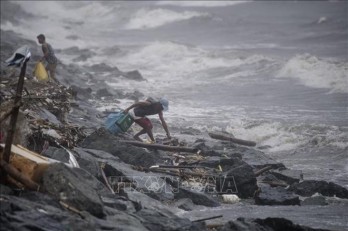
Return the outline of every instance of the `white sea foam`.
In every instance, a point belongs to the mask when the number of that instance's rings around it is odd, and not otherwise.
[[[132,51],[125,55],[114,60],[117,65],[123,69],[127,69],[136,68],[142,70],[142,74],[148,71],[162,79],[165,75],[170,79],[177,77],[187,78],[188,75],[191,75],[196,72],[214,68],[233,67],[237,67],[242,65],[255,64],[262,61],[272,61],[263,55],[254,55],[246,57],[236,57],[231,55],[224,57],[215,52],[192,46],[189,46],[172,42],[155,42]],[[154,76],[150,76],[152,77],[157,78]]]
[[[301,55],[297,55],[289,60],[279,72],[277,77],[286,77],[295,78],[299,79],[301,83],[307,86],[315,88],[327,88],[331,89],[331,92],[335,92],[348,93],[348,63],[335,62],[330,60],[320,59],[314,56],[307,54],[303,54]]]
[[[240,4],[242,3],[246,3],[246,1],[159,1],[158,0],[157,5],[171,5],[185,7],[222,7]]]
[[[18,3],[24,10],[37,16],[41,16],[52,20],[56,19],[56,20],[69,22],[76,23],[100,23],[101,21],[106,22],[104,21],[114,17],[113,13],[114,9],[120,7],[116,4],[112,7],[107,7],[96,1],[92,2],[70,2],[48,1],[43,1],[39,2],[35,1],[19,1]]]
[[[73,46],[77,46],[81,48],[100,46],[100,40],[102,32],[109,29],[111,24],[115,24],[118,20],[119,14],[115,14],[115,10],[119,7],[117,3],[111,7],[107,7],[98,2],[69,2],[47,1],[16,1],[14,3],[19,5],[23,10],[35,16],[24,19],[18,18],[21,22],[17,24],[12,24],[8,22],[1,24],[1,28],[5,30],[12,30],[20,34],[25,38],[35,40],[37,35],[41,33],[46,35],[48,42],[54,44],[54,48],[66,48],[72,46],[71,41],[67,38],[72,35],[77,35],[78,39],[74,41]]]
[[[319,125],[297,124],[285,125],[284,123],[263,121],[247,121],[242,119],[234,118],[234,120],[227,126],[226,131],[235,135],[236,137],[247,140],[251,140],[257,142],[258,146],[270,146],[268,151],[273,152],[277,152],[294,150],[299,147],[305,146],[318,148],[319,147],[329,147],[341,149],[344,149],[348,147],[348,133],[341,131],[335,126]]]
[[[159,27],[171,23],[186,20],[196,17],[205,17],[209,14],[190,11],[178,12],[166,9],[150,9],[142,8],[135,13],[131,18],[129,22],[125,25],[124,29],[146,29]]]

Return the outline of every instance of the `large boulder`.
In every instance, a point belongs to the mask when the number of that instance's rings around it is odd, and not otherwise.
[[[66,164],[58,163],[49,166],[43,175],[42,181],[42,185],[45,190],[59,200],[63,201],[67,204],[76,208],[79,210],[86,211],[98,217],[104,217],[103,207],[103,203],[98,193],[103,194],[108,192],[104,185],[89,173],[82,169],[76,168],[70,168],[65,165]]]
[[[104,129],[100,129],[93,133],[84,140],[80,145],[81,147],[89,149],[102,150],[120,158],[124,162],[128,164],[139,166],[147,168],[158,163],[161,159],[161,156],[159,152],[146,151],[145,149],[133,146],[120,141],[118,137],[114,136]]]
[[[144,81],[145,80],[141,74],[138,70],[133,70],[135,71],[124,72],[122,75],[129,79],[140,81]]]
[[[301,202],[301,206],[303,206],[310,205],[308,206],[316,205],[323,206],[328,205],[328,202],[327,202],[325,197],[323,196],[317,195],[319,196],[315,196],[307,198],[306,198],[302,201]]]
[[[348,190],[345,188],[332,182],[321,181],[313,180],[306,180],[299,183],[295,183],[288,189],[299,195],[307,197],[311,196],[316,193],[319,193],[325,196],[333,197],[334,196],[341,198],[348,198]]]
[[[228,156],[241,156],[242,159],[248,164],[256,168],[260,169],[267,166],[272,166],[273,169],[280,168],[282,167],[285,168],[284,164],[280,163],[275,160],[271,158],[263,152],[262,151],[251,148],[239,146],[232,149],[228,149],[224,152],[226,152]]]
[[[105,164],[104,165],[103,171],[112,188],[118,193],[118,185],[124,186],[126,182],[131,183],[136,190],[140,191],[157,200],[166,201],[174,199],[173,190],[173,186],[172,186],[166,182],[172,178],[172,177],[156,173],[147,173],[140,171],[135,170],[131,165],[122,162],[118,157],[114,156],[109,153],[103,151],[90,149],[76,148],[74,150],[79,156],[78,160],[80,164],[82,158],[86,163],[82,166],[85,166],[88,161],[91,163],[86,166],[93,166],[93,163],[97,162]],[[102,178],[103,183],[106,180]],[[101,176],[97,175],[98,179]],[[101,170],[99,167],[99,173]]]
[[[255,175],[251,166],[241,161],[241,164],[225,172],[218,177],[216,181],[216,189],[218,193],[225,194],[237,194],[241,198],[249,198],[253,197],[256,190],[258,189],[257,182]]]
[[[160,211],[152,210],[144,208],[135,214],[139,217],[139,218],[141,222],[148,230],[155,231],[164,231],[162,230],[171,231],[169,230],[176,231],[202,231],[207,230],[203,222],[192,222],[188,219],[184,218],[180,218],[176,216],[172,217],[168,217],[163,215]]]
[[[44,231],[55,230],[100,230],[101,227],[91,222],[87,222],[78,215],[74,215],[66,209],[62,208],[56,200],[52,198],[50,200],[47,195],[41,194],[35,197],[32,193],[27,199],[27,195],[19,197],[2,195],[2,199],[0,202],[0,216],[1,230],[18,230],[22,231],[33,230],[40,230]]]
[[[299,196],[296,195],[292,193],[281,187],[273,187],[273,188],[267,185],[264,185],[260,187],[260,192],[255,195],[255,200],[256,204],[261,205],[300,205],[300,201]]]
[[[69,153],[65,150],[61,148],[57,148],[52,146],[49,146],[48,149],[44,150],[42,153],[42,155],[48,157],[65,163],[69,163]]]
[[[294,170],[286,169],[283,169],[279,170],[274,170],[270,172],[273,175],[278,179],[283,181],[290,185],[294,183],[299,183],[301,179],[302,181],[303,179],[303,174],[301,170]]]
[[[220,203],[216,200],[210,196],[206,194],[201,192],[188,189],[187,189],[180,187],[178,192],[174,194],[174,198],[177,199],[187,198],[191,199],[194,204],[199,205],[203,205],[209,207],[216,207],[220,206]]]

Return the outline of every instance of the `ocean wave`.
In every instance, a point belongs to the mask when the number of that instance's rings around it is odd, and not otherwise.
[[[307,86],[315,88],[326,88],[331,89],[331,93],[348,93],[348,80],[347,76],[348,70],[348,64],[346,63],[331,61],[333,60],[320,59],[314,56],[307,54],[300,54],[302,55],[297,55],[286,62],[286,63],[276,76],[279,77],[285,77],[294,78],[298,79],[301,83]]]
[[[222,7],[240,4],[242,3],[246,3],[246,1],[161,1],[157,2],[157,5],[170,5],[184,7]]]
[[[90,23],[103,21],[112,19],[115,14],[113,14],[114,10],[120,6],[116,5],[112,7],[106,6],[98,2],[68,2],[46,1],[34,3],[30,1],[21,1],[17,3],[26,11],[35,15],[39,17],[45,17],[51,20],[57,19],[58,20],[62,20],[67,22],[84,23]],[[98,20],[95,19],[98,18]]]
[[[129,22],[123,27],[126,29],[146,29],[159,27],[171,23],[186,20],[196,17],[207,17],[208,15],[207,13],[203,13],[191,11],[177,12],[171,10],[163,9],[150,9],[142,8],[135,13],[131,18]]]
[[[128,55],[115,62],[120,63],[131,64],[135,67],[161,72],[167,72],[174,76],[178,75],[191,74],[198,71],[207,70],[212,68],[235,67],[254,64],[262,62],[270,62],[273,60],[263,55],[253,55],[244,57],[240,57],[230,54],[227,56],[223,54],[218,50],[208,50],[198,47],[186,45],[167,41],[169,42],[155,42],[128,53]]]
[[[260,121],[248,121],[235,119],[235,121],[226,127],[226,131],[230,132],[236,136],[246,140],[252,140],[257,142],[258,146],[266,146],[270,147],[267,151],[272,152],[292,151],[297,149],[305,147],[310,149],[313,148],[317,149],[323,147],[331,147],[331,148],[343,150],[348,148],[348,133],[341,130],[337,126],[333,126],[313,124],[285,124],[280,122]]]

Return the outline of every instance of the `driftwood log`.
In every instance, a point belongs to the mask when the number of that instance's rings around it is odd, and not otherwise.
[[[204,221],[209,220],[220,218],[224,217],[222,216],[224,215],[216,215],[218,216],[207,217],[209,218],[204,218],[192,221],[193,222],[200,222]]]
[[[267,166],[261,169],[256,171],[255,173],[254,171],[255,177],[257,177],[261,175],[261,174],[270,170],[273,168],[270,164],[269,166]]]
[[[122,142],[136,146],[151,149],[160,150],[174,152],[180,152],[197,153],[199,150],[196,148],[184,147],[176,146],[172,146],[157,144],[149,144],[137,141],[122,141]]]
[[[256,146],[256,142],[252,141],[250,141],[239,139],[236,138],[231,135],[226,134],[222,133],[212,132],[208,132],[209,136],[214,139],[230,141],[230,142],[242,145],[249,146]]]

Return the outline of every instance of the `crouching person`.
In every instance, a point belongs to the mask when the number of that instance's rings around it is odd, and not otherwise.
[[[125,113],[129,113],[134,120],[134,122],[141,126],[142,130],[136,134],[135,134],[134,138],[139,141],[142,141],[139,136],[146,133],[150,138],[152,142],[156,142],[155,141],[152,130],[153,126],[150,120],[146,116],[158,114],[159,118],[168,138],[171,138],[168,128],[163,116],[163,111],[167,111],[169,103],[167,99],[161,98],[158,102],[151,98],[148,98],[144,101],[140,101],[130,106],[124,110]]]

